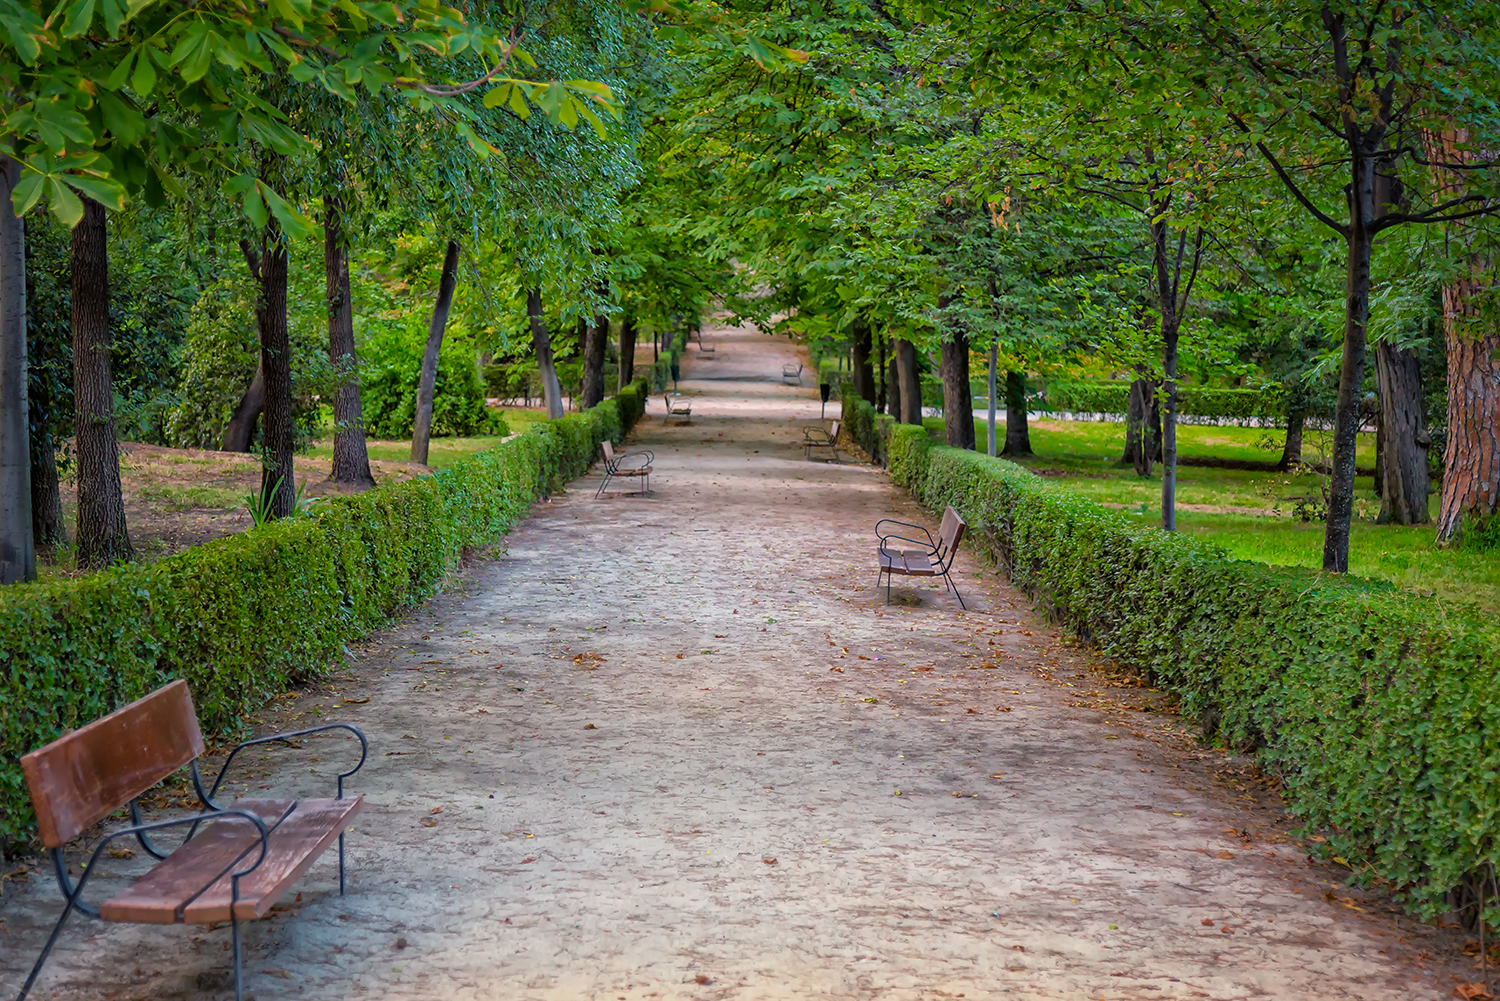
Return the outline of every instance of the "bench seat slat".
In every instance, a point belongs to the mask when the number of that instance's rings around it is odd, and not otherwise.
[[[296,810],[271,834],[269,851],[259,867],[240,881],[240,899],[235,908],[235,916],[241,920],[250,920],[264,916],[314,860],[336,840],[362,808],[363,796],[340,799],[299,800]],[[231,876],[225,875],[184,909],[183,922],[193,924],[207,924],[230,920]],[[233,806],[242,809],[247,801],[236,801]]]
[[[207,820],[193,838],[171,853],[166,859],[100,906],[101,919],[108,921],[153,924],[181,923],[183,910],[193,896],[236,867],[239,859],[259,842],[258,832],[245,819]],[[233,804],[233,808],[249,810],[271,827],[294,802],[286,800],[242,800]]]
[[[917,551],[898,551],[879,549],[878,554],[880,567],[887,572],[900,575],[921,576],[935,576],[937,572],[926,553]]]

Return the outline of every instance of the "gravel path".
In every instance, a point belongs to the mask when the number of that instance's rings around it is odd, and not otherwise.
[[[874,586],[871,526],[881,516],[932,522],[870,465],[803,461],[800,426],[817,416],[816,390],[779,384],[791,346],[747,331],[716,331],[717,359],[686,359],[693,425],[665,427],[659,398],[631,442],[657,451],[652,496],[593,499],[594,476],[541,506],[492,555],[463,568],[447,593],[360,649],[335,679],[282,700],[261,720],[266,730],[348,719],[369,733],[372,759],[353,784],[368,804],[350,840],[350,894],[340,899],[332,860],[318,863],[275,917],[248,927],[248,987],[257,997],[505,999],[1006,998],[1434,998],[1450,996],[1453,980],[1426,955],[1452,942],[1342,888],[1335,871],[1308,864],[1263,785],[1223,756],[1194,748],[1159,696],[1104,668],[1036,619],[1025,600],[986,567],[959,559],[967,613],[939,588],[899,589],[890,607]],[[112,926],[74,920],[36,995],[91,999],[223,998],[227,992],[227,928]],[[0,887],[0,984],[17,986],[57,912],[57,891],[43,871]],[[327,786],[336,742],[308,769],[289,751],[266,756],[240,791]],[[140,860],[111,860],[112,872],[139,871]]]

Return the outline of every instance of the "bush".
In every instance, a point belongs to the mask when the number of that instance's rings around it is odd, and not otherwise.
[[[1448,909],[1447,893],[1500,856],[1500,786],[1492,780],[1500,765],[1500,625],[1468,609],[1398,591],[1387,583],[1233,560],[1223,550],[1188,537],[1148,528],[1061,489],[1004,460],[932,445],[916,427],[897,426],[890,438],[890,473],[935,512],[950,503],[964,515],[975,549],[995,559],[1050,616],[1119,661],[1136,666],[1173,693],[1206,733],[1282,777],[1289,809],[1310,829],[1327,832],[1326,854],[1347,860],[1357,881],[1382,885],[1428,918]]]
[[[0,846],[14,846],[30,834],[34,821],[18,761],[22,754],[180,676],[189,680],[205,732],[224,739],[244,731],[244,715],[291,682],[319,674],[342,654],[344,645],[433,593],[464,551],[493,543],[526,513],[534,500],[587,470],[603,439],[620,440],[645,410],[644,380],[597,407],[543,425],[428,476],[326,501],[307,517],[291,518],[189,549],[151,566],[129,565],[74,580],[15,585],[0,590]]]
[[[358,349],[361,371],[361,401],[367,432],[371,438],[402,440],[411,438],[421,363],[427,335],[426,320],[414,315],[399,323],[360,324],[364,338]],[[434,387],[432,436],[437,437],[498,433],[486,404],[486,393],[471,340],[461,328],[451,329],[443,340]]]

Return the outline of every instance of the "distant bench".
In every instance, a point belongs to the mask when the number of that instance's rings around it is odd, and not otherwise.
[[[888,605],[892,576],[942,577],[946,588],[950,588],[966,610],[966,605],[950,575],[954,558],[967,526],[952,505],[946,508],[940,527],[938,539],[934,540],[930,532],[923,526],[887,519],[877,522],[875,527],[879,542],[877,553],[879,565],[877,588],[882,575],[886,583],[886,600]],[[893,525],[922,532],[925,541],[881,530],[883,525]],[[922,548],[902,549],[892,543],[907,542]]]
[[[360,770],[367,755],[367,740],[356,727],[338,723],[252,740],[234,747],[210,790],[205,791],[196,761],[206,750],[186,682],[180,679],[23,757],[21,761],[44,845],[50,852],[66,906],[18,996],[25,999],[72,911],[101,920],[142,924],[231,924],[235,999],[243,998],[239,921],[264,917],[295,881],[336,839],[339,846],[339,893],[345,892],[344,833],[364,802],[362,796],[344,797],[343,780]],[[240,750],[341,728],[359,739],[362,753],[353,768],[338,775],[335,799],[241,799],[226,807],[213,800]],[[110,843],[131,835],[159,864],[96,908],[83,901],[83,891]],[[193,815],[143,823],[136,798],[188,764],[201,809]],[[74,886],[62,846],[124,805],[129,807],[131,825],[108,833],[97,843]],[[187,839],[174,850],[159,848],[150,835],[173,827],[188,827]]]
[[[673,417],[683,417],[686,424],[691,424],[691,399],[684,397],[664,394],[663,398],[666,411],[663,424],[669,423]]]

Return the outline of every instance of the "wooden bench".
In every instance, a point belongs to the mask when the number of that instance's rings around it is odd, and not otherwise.
[[[691,402],[688,398],[679,396],[675,397],[665,393],[663,397],[666,411],[663,424],[669,423],[673,417],[680,417],[685,418],[685,423],[691,424]]]
[[[655,454],[648,450],[642,450],[623,453],[616,453],[612,444],[607,438],[601,444],[601,449],[605,474],[604,480],[596,492],[596,500],[603,494],[613,478],[632,478],[643,480],[643,488],[635,493],[650,493],[649,479]],[[632,466],[622,465],[628,460],[641,460],[645,463]]]
[[[802,363],[798,363],[795,367],[789,364],[783,366],[782,377],[784,383],[794,380],[800,387],[801,383],[800,378],[804,367]]]
[[[233,749],[210,789],[205,790],[196,762],[206,749],[186,682],[178,680],[21,758],[43,845],[49,850],[66,905],[17,999],[25,999],[72,911],[101,920],[145,924],[231,924],[235,999],[243,998],[239,921],[262,918],[321,853],[338,841],[340,894],[345,891],[344,834],[364,799],[344,796],[343,781],[361,768],[368,752],[364,734],[348,724],[331,724],[245,742]],[[214,799],[237,755],[246,748],[333,730],[347,730],[360,741],[361,753],[354,767],[338,775],[336,797],[329,799],[239,799],[226,807]],[[130,836],[159,864],[97,907],[83,902],[83,891],[113,841]],[[187,816],[144,822],[137,801],[139,795],[188,765],[201,809]],[[63,852],[64,845],[124,805],[128,807],[131,825],[107,833],[95,846],[75,885]],[[175,850],[158,847],[151,835],[176,827],[187,827],[187,837]]]
[[[889,604],[891,576],[941,577],[959,600],[962,608],[967,607],[949,573],[967,525],[952,506],[947,506],[936,542],[925,527],[889,519],[877,522],[876,533],[879,539],[877,554],[880,568],[877,577],[877,588],[883,575],[886,583],[886,603]],[[922,532],[925,541],[881,530],[883,525],[893,525]],[[894,543],[906,542],[922,548],[912,549],[899,549]]]
[[[814,449],[826,448],[830,450],[833,461],[838,462],[837,443],[840,431],[840,422],[834,421],[831,430],[818,426],[804,426],[804,442],[805,458],[809,460]]]

